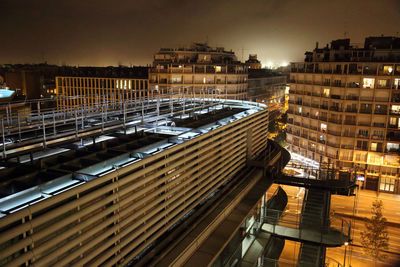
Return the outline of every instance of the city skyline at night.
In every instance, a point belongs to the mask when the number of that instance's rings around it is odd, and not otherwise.
[[[207,42],[212,46],[223,46],[236,52],[240,61],[246,60],[248,54],[257,54],[264,66],[279,65],[303,59],[303,51],[318,42],[323,46],[332,40],[346,37],[361,43],[365,36],[398,35],[400,20],[400,3],[394,0],[380,1],[321,1],[252,1],[251,3],[239,1],[204,1],[200,2],[160,1],[120,1],[115,5],[109,5],[109,1],[13,1],[5,0],[0,3],[0,7],[3,13],[2,41],[0,47],[1,64],[10,63],[30,63],[47,62],[53,64],[104,66],[113,65],[146,65],[151,63],[153,54],[161,47],[189,46],[192,41]]]

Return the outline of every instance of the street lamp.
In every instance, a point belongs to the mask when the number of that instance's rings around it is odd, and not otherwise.
[[[349,244],[350,243],[346,241],[344,244],[345,246],[344,260],[343,265],[345,267],[346,265],[346,259],[347,247]]]

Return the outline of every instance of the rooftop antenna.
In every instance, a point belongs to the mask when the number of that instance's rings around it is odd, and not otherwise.
[[[348,38],[347,37],[348,32],[346,30],[344,33],[344,38]]]
[[[244,61],[244,50],[246,50],[246,51],[250,49],[244,49],[243,45],[241,48],[241,61]]]

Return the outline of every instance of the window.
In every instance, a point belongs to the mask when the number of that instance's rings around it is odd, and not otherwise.
[[[172,83],[181,83],[182,82],[182,78],[180,77],[172,77]]]
[[[386,88],[387,86],[387,80],[378,80],[378,88]]]
[[[377,143],[372,142],[371,145],[370,150],[373,151],[377,151]]]
[[[321,123],[320,128],[321,126],[321,130],[322,132],[326,132],[327,128],[327,125],[323,123]]]
[[[389,65],[386,66],[385,65],[383,69],[384,73],[385,74],[390,75],[393,71],[393,66]]]
[[[215,71],[217,72],[221,72],[221,66],[215,66]]]
[[[375,79],[373,78],[364,78],[363,81],[363,88],[374,88]]]
[[[382,191],[394,192],[395,180],[396,179],[381,177],[380,188],[381,192]]]
[[[325,97],[329,97],[330,93],[330,89],[325,88],[323,92],[323,96]]]
[[[391,114],[400,114],[400,105],[392,105],[391,110]]]

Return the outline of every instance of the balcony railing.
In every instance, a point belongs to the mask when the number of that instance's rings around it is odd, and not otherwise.
[[[353,138],[357,135],[355,133],[344,132],[343,135],[343,137],[351,137]]]
[[[327,145],[333,147],[338,148],[341,146],[339,144],[330,142],[328,140]]]
[[[376,109],[374,112],[374,114],[382,115],[386,115],[387,113],[387,109]]]
[[[328,132],[327,130],[328,134],[337,136],[341,136],[341,133],[336,131],[328,130]]]
[[[372,113],[372,109],[360,109],[359,111],[360,113],[371,114]]]
[[[369,122],[358,122],[358,124],[357,122],[358,126],[369,126],[372,124]]]
[[[378,123],[374,122],[372,125],[373,127],[377,127],[384,128],[385,127],[385,123]]]
[[[354,145],[348,145],[342,144],[341,147],[343,149],[354,149]]]
[[[356,123],[356,121],[349,120],[345,120],[344,123],[344,124],[349,125],[355,125]]]
[[[358,96],[348,95],[347,97],[346,95],[346,100],[357,100],[360,98]]]

